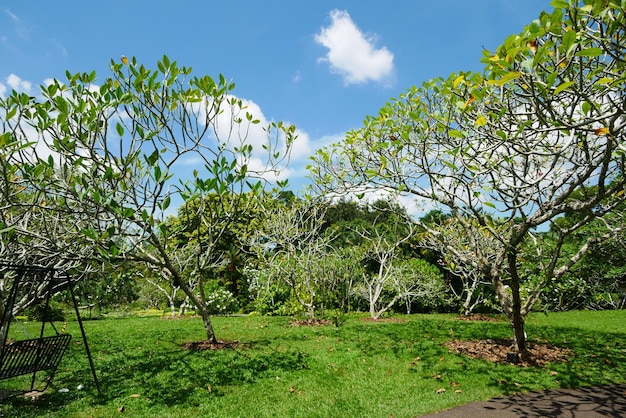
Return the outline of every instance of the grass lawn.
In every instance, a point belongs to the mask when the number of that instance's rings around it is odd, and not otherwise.
[[[454,315],[426,315],[396,316],[389,321],[372,322],[356,315],[350,316],[339,326],[292,326],[287,317],[214,317],[214,326],[221,340],[239,340],[240,348],[195,352],[184,349],[184,343],[204,339],[201,319],[191,318],[173,320],[156,317],[112,318],[84,323],[103,393],[99,397],[94,386],[77,323],[69,321],[66,330],[73,335],[73,341],[48,392],[37,400],[14,398],[0,403],[0,417],[114,417],[390,417],[413,417],[465,403],[511,393],[547,388],[572,387],[626,382],[626,310],[618,311],[533,314],[526,320],[529,341],[544,342],[571,349],[575,354],[568,361],[543,367],[523,367],[472,359],[449,351],[442,343],[451,339],[510,338],[511,330],[506,322],[483,322],[461,321]],[[37,335],[39,324],[24,324],[30,336]],[[24,335],[18,326],[11,326],[14,338],[23,339]],[[13,382],[3,381],[0,388]]]

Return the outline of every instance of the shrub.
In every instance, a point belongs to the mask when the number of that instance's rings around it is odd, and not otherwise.
[[[27,314],[28,320],[33,321],[46,322],[65,321],[65,316],[63,310],[60,308],[54,307],[47,305],[38,305],[28,310]]]

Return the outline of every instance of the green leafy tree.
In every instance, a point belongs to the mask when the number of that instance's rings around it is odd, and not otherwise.
[[[322,193],[379,188],[411,195],[423,202],[436,205],[456,220],[470,242],[474,255],[472,263],[493,286],[503,311],[507,313],[513,329],[514,349],[524,355],[527,348],[523,321],[548,281],[558,280],[597,243],[607,239],[621,227],[621,217],[614,216],[624,199],[624,138],[626,85],[624,28],[626,16],[621,1],[593,0],[582,2],[553,1],[555,9],[540,16],[519,34],[508,37],[495,53],[485,52],[483,73],[459,73],[412,88],[383,107],[378,115],[366,118],[362,129],[348,133],[345,140],[319,152],[311,168]],[[525,280],[520,271],[522,250],[532,247],[543,267],[533,292],[523,301],[520,290]],[[564,239],[595,219],[606,219],[607,233],[589,236],[567,260],[560,257]],[[534,230],[555,224],[557,219],[572,211],[586,214],[575,224],[557,228],[556,245],[547,253]],[[483,248],[478,244],[485,233],[492,234],[496,247]],[[580,199],[568,199],[575,191],[582,192]],[[450,244],[447,250],[460,253],[462,249]],[[421,225],[437,237],[437,228]]]
[[[247,110],[246,103],[231,94],[235,84],[220,75],[216,80],[209,76],[192,76],[191,68],[181,67],[164,55],[154,71],[124,57],[119,62],[111,61],[111,76],[98,80],[95,73],[67,73],[66,83],[56,80],[42,87],[42,99],[24,104],[18,112],[11,111],[11,120],[30,129],[23,139],[37,144],[24,143],[20,164],[29,168],[23,180],[39,194],[60,203],[76,221],[74,229],[66,231],[81,247],[94,249],[102,259],[140,262],[157,271],[190,299],[202,317],[207,340],[217,342],[203,286],[191,286],[188,279],[194,275],[215,268],[216,246],[234,218],[230,208],[245,208],[251,195],[261,192],[268,180],[275,180],[287,154],[277,150],[288,150],[295,137],[295,127],[273,122],[263,126],[258,118]],[[179,231],[171,228],[167,221],[169,206],[193,200],[199,202],[195,215],[204,229],[213,233],[202,242],[189,242],[183,251],[176,252],[172,241]],[[219,201],[216,205],[203,204],[208,195]],[[186,178],[183,173],[191,167],[195,169]]]
[[[84,279],[101,270],[108,263],[96,263],[92,261],[97,254],[92,246],[82,244],[80,229],[90,225],[90,221],[84,219],[78,214],[79,210],[60,196],[46,194],[40,186],[31,181],[33,177],[45,178],[56,173],[32,159],[33,151],[37,146],[37,138],[23,121],[32,114],[33,97],[13,90],[7,97],[0,97],[0,313],[2,318],[7,320],[40,302],[48,291],[55,293],[58,289],[48,286],[51,275],[68,276],[77,281]],[[8,295],[17,276],[16,267],[33,266],[49,271],[50,274],[20,276],[20,287],[15,301],[11,306],[7,306]],[[0,336],[4,336],[4,332],[7,322],[0,324]]]

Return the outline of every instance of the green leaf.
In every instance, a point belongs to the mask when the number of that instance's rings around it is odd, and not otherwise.
[[[98,235],[96,230],[91,226],[88,226],[90,227],[81,230],[82,233],[88,238],[93,239],[91,240],[96,240]]]
[[[116,125],[116,130],[118,135],[121,137],[124,135],[124,127],[118,122]]]
[[[494,80],[489,80],[488,83],[490,84],[494,84],[498,86],[502,86],[510,81],[514,80],[522,76],[522,73],[518,72],[509,72],[503,76],[498,79]]]
[[[151,155],[146,158],[147,163],[151,166],[153,166],[158,159],[159,155],[159,154],[158,150],[154,150],[154,151]]]
[[[485,126],[487,124],[487,120],[485,116],[481,115],[476,119],[474,123],[476,126],[481,127]]]
[[[568,30],[563,34],[562,39],[562,46],[564,49],[564,51],[569,51],[572,46],[576,40],[577,38],[577,32],[574,30]]]
[[[583,57],[595,57],[599,56],[603,54],[603,50],[600,48],[588,48],[580,51],[575,54],[576,56]]]
[[[568,81],[560,84],[554,91],[554,95],[558,95],[561,92],[568,88],[574,84],[575,84],[575,81]]]
[[[5,120],[9,120],[13,118],[15,115],[17,111],[17,109],[16,107],[12,107],[6,114],[4,118]]]
[[[458,138],[464,138],[463,132],[460,132],[462,131],[451,129],[448,133],[451,137]]]
[[[614,78],[606,77],[602,77],[596,81],[596,84],[604,85],[605,84],[609,84],[613,82],[614,80]]]
[[[163,202],[160,209],[165,210],[170,206],[171,200],[170,196],[167,196]]]
[[[459,84],[465,80],[465,76],[463,75],[457,76],[453,83],[453,88],[457,88]]]
[[[582,109],[584,114],[589,114],[590,111],[592,107],[591,103],[590,103],[587,101],[586,101],[582,103]]]
[[[133,218],[135,212],[134,209],[128,207],[123,209],[122,216],[128,219]]]
[[[552,0],[550,4],[551,7],[556,8],[568,8],[568,2],[564,0]]]

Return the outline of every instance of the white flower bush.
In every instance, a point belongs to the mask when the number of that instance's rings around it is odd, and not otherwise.
[[[237,311],[238,307],[238,303],[236,299],[233,294],[229,291],[224,289],[217,289],[206,294],[206,304],[208,309],[211,314],[224,314],[231,313]]]

